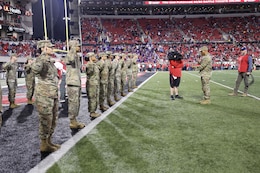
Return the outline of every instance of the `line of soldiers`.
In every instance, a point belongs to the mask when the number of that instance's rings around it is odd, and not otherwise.
[[[109,52],[102,52],[98,54],[91,52],[87,54],[88,61],[86,68],[86,73],[87,77],[86,84],[86,88],[88,99],[88,108],[91,118],[95,118],[101,116],[97,112],[98,104],[100,110],[103,112],[107,110],[109,106],[113,106],[115,102],[120,100],[120,94],[122,97],[126,96],[125,90],[126,80],[128,92],[132,92],[136,85],[138,69],[137,63],[138,55],[130,53],[127,54],[123,53],[122,54]],[[58,74],[52,58],[54,45],[48,40],[42,40],[37,42],[37,47],[40,55],[34,61],[28,56],[25,68],[26,72],[27,100],[28,98],[27,104],[33,104],[32,96],[35,95],[35,104],[37,108],[39,116],[39,124],[40,150],[42,152],[53,152],[59,149],[60,145],[52,143],[51,139],[55,129],[58,117]],[[65,57],[65,61],[67,68],[66,79],[68,99],[68,116],[70,120],[70,124],[69,125],[71,129],[81,129],[85,127],[85,124],[77,121],[77,117],[79,113],[81,93],[81,64],[78,52],[80,52],[80,43],[76,40],[69,40],[69,51]],[[18,107],[15,103],[15,95],[17,84],[16,72],[17,66],[17,55],[12,55],[9,62],[4,64],[4,68],[7,72],[7,83],[9,90],[9,100],[11,109]],[[35,86],[35,77],[39,78],[37,83]]]
[[[132,92],[135,87],[136,89],[136,82],[138,70],[137,62],[138,56],[137,54],[127,53],[113,53],[109,51],[107,52],[101,52],[97,54],[91,52],[87,53],[87,58],[88,62],[86,66],[87,81],[86,86],[88,98],[88,106],[91,118],[95,118],[101,115],[96,112],[99,104],[99,109],[103,112],[107,110],[109,106],[114,106],[115,102],[120,100],[120,96],[125,97],[126,95],[125,91],[127,88],[128,92]]]

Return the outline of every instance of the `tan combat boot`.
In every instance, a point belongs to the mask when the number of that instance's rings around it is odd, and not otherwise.
[[[92,118],[96,118],[100,116],[102,114],[100,114],[93,112],[91,113],[90,114],[91,119]]]
[[[81,129],[85,127],[85,124],[83,123],[77,122],[77,120],[73,119],[71,120],[70,121],[70,125],[69,125],[71,129]]]
[[[116,103],[110,100],[109,102],[108,100],[108,105],[111,107]]]
[[[227,94],[230,96],[237,96],[237,93],[232,92],[232,93]]]
[[[45,140],[41,140],[40,149],[41,152],[54,152],[58,149],[56,147],[52,146],[48,143],[48,139],[43,139]]]
[[[27,103],[28,105],[32,105],[34,103],[32,99],[28,99]]]
[[[128,94],[126,94],[123,92],[121,92],[121,96],[123,97],[127,95]]]
[[[13,102],[12,102],[9,107],[12,109],[19,107],[21,105],[18,105]]]
[[[204,105],[209,104],[211,104],[211,101],[209,100],[204,100],[200,101],[200,104]]]
[[[114,97],[115,101],[119,101],[120,99],[117,95]]]
[[[128,89],[128,92],[133,92],[133,89]]]
[[[51,142],[51,137],[48,137],[47,141],[49,145],[56,148],[57,150],[60,149],[61,146],[59,144],[55,144]]]
[[[109,109],[107,108],[109,107],[103,106],[105,105],[100,105],[100,109],[103,113],[104,112]]]

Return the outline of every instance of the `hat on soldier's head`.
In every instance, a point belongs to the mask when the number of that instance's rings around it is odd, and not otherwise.
[[[70,40],[69,43],[69,47],[77,47],[81,46],[78,40]]]
[[[28,60],[32,60],[32,57],[30,56],[26,56],[27,61]]]
[[[18,56],[17,53],[12,53],[11,52],[10,57],[17,57]]]
[[[116,56],[120,56],[120,54],[118,53],[114,53],[111,55]]]
[[[108,55],[112,55],[112,51],[106,51],[107,56]]]
[[[37,42],[37,48],[42,48],[46,46],[49,47],[54,47],[54,45],[49,41],[51,40],[41,40]]]
[[[133,53],[133,57],[135,57],[139,55],[137,53]]]
[[[99,57],[103,57],[108,55],[104,52],[100,52],[98,55]]]
[[[89,52],[85,55],[88,57],[96,56],[95,55],[95,53],[93,52]]]
[[[126,54],[125,53],[121,53],[120,56],[122,57],[126,57]]]
[[[203,46],[198,50],[201,51],[208,51],[208,47],[207,46]]]
[[[133,53],[128,53],[129,58],[130,57],[133,57]]]

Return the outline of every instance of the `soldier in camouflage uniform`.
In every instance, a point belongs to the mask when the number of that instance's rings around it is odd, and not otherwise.
[[[81,88],[81,74],[80,72],[81,64],[79,55],[77,54],[80,50],[80,45],[78,41],[76,40],[70,40],[69,43],[70,50],[65,58],[66,67],[66,82],[67,86],[68,102],[68,116],[70,120],[70,125],[69,125],[71,129],[81,129],[85,127],[85,124],[81,123],[76,120],[77,115],[78,116],[80,108]]]
[[[40,152],[53,152],[59,149],[61,145],[54,144],[50,141],[56,127],[56,123],[58,116],[58,76],[56,67],[54,65],[54,61],[50,59],[53,52],[53,46],[49,40],[42,40],[37,42],[37,46],[41,51],[40,55],[32,65],[31,67],[33,72],[36,76],[38,78],[38,82],[35,88],[35,94],[36,104],[39,115],[39,135],[41,140],[40,147]]]
[[[132,70],[133,66],[132,57],[133,59],[133,54],[131,53],[128,54],[128,59],[126,65],[127,63],[127,80],[128,92],[132,92],[133,90],[133,84],[132,86],[133,80],[133,74]]]
[[[133,74],[132,86],[133,88],[137,88],[136,83],[138,72],[139,71],[137,62],[138,58],[138,54],[133,54],[132,65],[132,76]]]
[[[210,82],[212,71],[212,59],[208,51],[208,48],[205,46],[204,46],[199,49],[199,50],[202,57],[199,63],[199,67],[198,68],[200,72],[201,78],[202,88],[204,95],[203,100],[199,103],[204,104],[210,104]]]
[[[15,98],[17,86],[17,78],[16,74],[18,66],[17,61],[17,56],[16,54],[12,54],[10,57],[10,62],[3,64],[3,69],[6,70],[6,82],[8,86],[9,93],[8,94],[8,99],[10,103],[10,106],[8,106],[12,109],[17,107],[20,105],[15,104]]]
[[[27,104],[33,104],[33,100],[32,100],[34,92],[35,86],[35,74],[32,72],[31,65],[33,62],[33,61],[32,57],[28,56],[27,59],[25,66],[25,71],[26,75],[25,79],[27,90]]]
[[[127,57],[125,53],[122,53],[121,56],[122,58],[120,59],[121,69],[121,83],[120,92],[122,97],[123,95],[123,97],[127,95],[124,93],[124,92],[126,84],[126,76],[127,68],[126,59]]]
[[[109,107],[105,106],[105,102],[107,98],[107,94],[108,78],[109,72],[107,60],[107,54],[106,54],[102,52],[98,55],[100,59],[97,63],[100,69],[100,87],[99,100],[100,110],[103,112],[107,110],[109,109],[107,108]]]
[[[99,91],[100,79],[99,68],[96,62],[98,61],[94,52],[90,52],[86,54],[88,58],[89,56],[89,60],[86,66],[86,72],[87,76],[86,87],[88,99],[88,109],[90,113],[90,117],[93,118],[99,117],[101,115],[98,113],[96,113],[97,108],[99,101]]]
[[[106,52],[108,56],[107,60],[106,61],[106,62],[108,65],[109,72],[108,81],[107,98],[107,101],[109,106],[112,106],[116,103],[112,101],[111,96],[113,94],[114,90],[114,86],[115,74],[115,70],[117,65],[114,61],[113,63],[113,57],[112,52]]]
[[[115,101],[119,101],[120,99],[118,95],[119,91],[120,91],[121,83],[121,69],[122,65],[120,59],[120,54],[116,53],[114,55],[115,57],[113,61],[114,64],[115,62],[116,66],[115,71],[114,90],[114,97]]]

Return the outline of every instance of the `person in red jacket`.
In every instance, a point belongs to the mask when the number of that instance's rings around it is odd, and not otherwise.
[[[183,63],[184,62],[180,59],[173,60],[175,59],[169,59],[169,65],[170,81],[170,91],[171,99],[174,100],[175,100],[175,98],[181,99],[184,98],[180,96],[178,92],[178,88],[180,84],[182,73]]]
[[[236,84],[234,89],[232,93],[228,94],[231,96],[236,96],[238,93],[238,91],[241,81],[244,80],[245,87],[244,88],[244,94],[243,92],[242,96],[247,96],[248,92],[249,84],[248,79],[250,74],[251,74],[253,66],[253,62],[252,57],[248,54],[247,49],[246,47],[242,47],[241,50],[241,55],[238,59],[238,75],[236,80]]]

